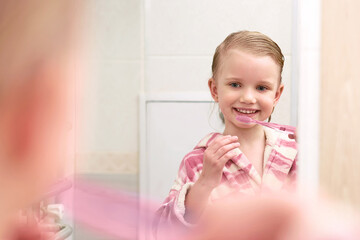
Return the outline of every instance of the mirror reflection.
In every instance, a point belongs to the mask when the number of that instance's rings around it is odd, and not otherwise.
[[[359,207],[356,175],[357,155],[353,131],[358,115],[355,85],[357,56],[349,50],[355,44],[347,39],[359,39],[358,32],[344,30],[343,26],[350,22],[345,16],[337,27],[326,25],[334,9],[355,16],[351,4],[337,8],[330,4],[320,8],[292,1],[226,1],[166,2],[157,0],[57,1],[43,3],[39,0],[21,6],[19,1],[2,0],[0,6],[0,103],[0,183],[5,192],[0,201],[0,238],[18,239],[248,239],[255,236],[260,239],[311,239],[339,234],[339,239],[357,239],[353,217]],[[328,82],[336,83],[341,74],[347,81],[337,88],[330,88]],[[346,115],[334,119],[329,105],[339,112],[345,108]],[[332,27],[343,33],[347,40],[333,36]],[[322,191],[326,197],[317,202],[304,198],[321,196]],[[344,51],[346,67],[332,60],[341,58]],[[345,155],[348,160],[345,165],[341,159]],[[325,232],[320,223],[330,227]],[[333,95],[339,95],[339,101],[334,101]],[[331,204],[336,200],[340,207]]]

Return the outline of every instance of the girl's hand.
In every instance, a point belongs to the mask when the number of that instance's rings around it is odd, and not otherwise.
[[[237,136],[228,136],[219,137],[209,144],[208,148],[205,150],[203,160],[203,169],[198,181],[203,185],[210,188],[214,188],[220,184],[224,165],[225,165],[227,161],[236,156],[237,156],[237,151],[232,151],[240,146]]]

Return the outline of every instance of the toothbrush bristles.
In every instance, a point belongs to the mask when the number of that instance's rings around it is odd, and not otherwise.
[[[246,116],[244,116],[240,115],[236,117],[237,120],[242,122],[245,123],[251,123],[252,121],[251,122],[252,119]]]

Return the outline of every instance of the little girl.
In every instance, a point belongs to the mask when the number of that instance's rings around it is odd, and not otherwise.
[[[231,34],[217,47],[213,58],[212,69],[212,77],[207,81],[213,100],[218,103],[224,120],[225,128],[223,133],[211,133],[200,141],[194,149],[184,157],[179,169],[178,176],[168,196],[158,211],[155,226],[161,223],[190,226],[198,220],[207,205],[214,201],[236,194],[255,194],[266,191],[273,191],[292,188],[296,174],[296,162],[297,152],[295,140],[289,137],[287,132],[274,130],[260,125],[243,123],[235,118],[240,115],[246,116],[260,121],[269,120],[274,109],[279,100],[284,88],[281,79],[281,75],[284,63],[284,57],[278,45],[268,37],[258,32],[240,31]]]

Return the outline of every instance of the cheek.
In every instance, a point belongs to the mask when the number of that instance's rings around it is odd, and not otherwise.
[[[218,101],[220,109],[222,109],[226,108],[230,106],[239,99],[239,95],[234,92],[230,91],[226,91],[222,90],[223,91],[219,92],[219,96]]]
[[[275,96],[274,98],[273,94],[267,94],[269,95],[264,95],[259,98],[261,105],[261,106],[264,110],[269,109],[272,111],[272,109],[274,106],[274,102]]]
[[[235,90],[233,90],[226,88],[219,88],[218,91],[219,102],[221,101],[226,102],[230,102],[238,100],[240,96],[239,97],[239,92]]]

